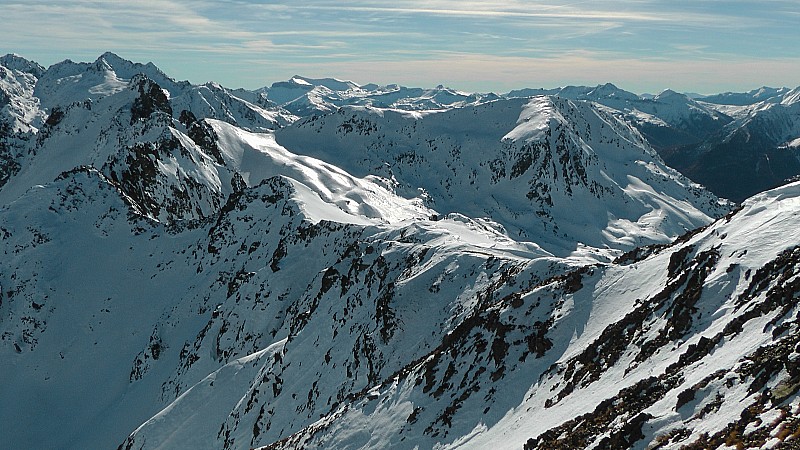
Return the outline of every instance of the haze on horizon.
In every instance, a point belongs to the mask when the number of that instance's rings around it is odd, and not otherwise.
[[[16,53],[47,66],[63,60],[92,61],[107,50],[137,62],[152,62],[174,78],[199,83],[214,81],[229,87],[258,88],[298,74],[310,77],[334,77],[362,83],[399,84],[424,87],[441,84],[468,91],[501,92],[524,87],[554,87],[572,84],[594,85],[609,82],[631,91],[656,93],[668,88],[686,92],[709,93],[750,90],[764,85],[794,87],[800,84],[800,30],[800,0],[738,1],[657,1],[653,0],[537,1],[508,0],[504,1],[397,0],[389,4],[375,0],[297,0],[292,2],[255,0],[150,0],[127,2],[110,0],[36,1],[0,0],[5,25],[0,30],[0,53]]]

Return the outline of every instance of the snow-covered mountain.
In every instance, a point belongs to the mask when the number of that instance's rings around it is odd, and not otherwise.
[[[618,88],[611,84],[593,87],[573,86],[556,89],[526,89],[509,92],[506,97],[527,97],[535,95],[554,95],[575,100],[595,102],[613,109],[615,113],[635,126],[668,164],[693,180],[704,185],[717,195],[739,201],[757,193],[783,184],[800,174],[800,154],[797,150],[800,136],[795,105],[798,89],[764,87],[745,93],[727,93],[691,98],[687,95],[667,90],[655,96],[644,98]]]
[[[151,64],[141,65],[106,53],[93,63],[63,62],[46,69],[14,55],[2,58],[2,89],[9,99],[2,111],[0,201],[0,413],[0,448],[490,448],[668,448],[731,445],[792,445],[798,425],[796,322],[799,184],[792,184],[750,199],[739,210],[714,222],[732,206],[666,166],[622,111],[598,103],[553,96],[503,99],[415,90],[294,77],[291,83],[312,86],[303,94],[233,90],[211,83],[200,86],[174,81]],[[325,89],[335,93],[319,97],[334,110],[292,108]],[[346,99],[339,92],[375,92]]]
[[[525,89],[508,92],[507,97],[528,97],[536,95],[555,95],[573,100],[599,103],[612,109],[623,119],[633,124],[659,153],[666,158],[674,154],[675,149],[694,145],[717,133],[732,120],[725,112],[718,108],[699,102],[685,94],[678,93],[668,89],[657,95],[644,97],[621,89],[610,83],[593,87],[583,86],[571,86],[555,89]]]
[[[785,87],[777,88],[764,86],[744,93],[728,92],[718,94],[703,96],[699,99],[705,102],[720,105],[726,105],[745,106],[781,97],[791,89]]]
[[[42,113],[38,98],[34,96],[34,87],[39,77],[45,72],[44,68],[36,63],[26,60],[18,55],[8,54],[0,58],[0,109],[0,120],[7,132],[27,132],[33,127],[40,126],[43,119]]]
[[[725,112],[736,118],[721,130],[694,145],[662,151],[662,155],[669,164],[696,181],[703,184],[719,195],[738,201],[763,190],[775,187],[800,174],[800,93],[800,89],[764,89],[746,95],[763,100],[740,106],[705,104]],[[714,101],[733,101],[724,98]]]
[[[527,99],[502,100],[432,113],[417,113],[362,107],[340,109],[337,113],[301,120],[276,132],[277,141],[288,148],[338,164],[356,175],[379,174],[401,192],[422,192],[431,207],[443,213],[459,212],[472,217],[490,217],[514,236],[535,241],[561,257],[586,248],[626,250],[646,242],[665,242],[722,214],[726,205],[664,164],[638,131],[606,109],[584,102],[575,102],[555,97],[540,96]]]
[[[284,125],[293,120],[292,116],[284,111],[269,110],[236,96],[230,91],[215,83],[209,83],[197,86],[185,82],[176,82],[151,63],[143,64],[127,61],[112,53],[105,53],[92,63],[75,63],[69,60],[53,65],[37,80],[35,92],[38,98],[44,99],[43,107],[50,109],[56,106],[65,106],[75,101],[94,100],[111,95],[125,89],[134,76],[141,74],[152,80],[165,92],[176,114],[188,109],[198,117],[219,119],[253,131],[264,131]]]
[[[300,116],[330,113],[343,106],[366,106],[416,111],[421,110],[441,110],[477,104],[498,99],[496,94],[476,94],[457,91],[440,85],[433,89],[413,88],[396,85],[381,86],[372,84],[362,86],[350,81],[343,81],[331,78],[313,79],[296,75],[287,81],[277,82],[256,92],[268,101]]]
[[[23,157],[24,150],[34,131],[42,125],[46,116],[40,105],[40,100],[33,94],[36,81],[46,69],[35,63],[27,60],[17,55],[9,54],[0,58],[0,188],[20,169],[20,161]]]
[[[800,291],[800,250],[797,231],[800,205],[800,184],[796,183],[749,199],[739,211],[668,246],[642,249],[608,265],[588,266],[538,284],[498,295],[449,331],[435,348],[344,404],[332,405],[330,412],[296,434],[264,448],[543,448],[796,448],[800,424],[797,301]],[[282,359],[284,365],[294,364],[287,352]]]

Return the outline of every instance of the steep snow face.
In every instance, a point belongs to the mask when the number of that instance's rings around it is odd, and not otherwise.
[[[146,420],[156,406],[153,391],[142,390],[126,392],[124,388],[132,360],[128,348],[147,345],[146,325],[154,322],[175,296],[179,296],[191,274],[185,266],[178,270],[184,274],[173,278],[149,278],[159,271],[151,265],[167,262],[158,258],[166,241],[152,239],[165,231],[132,211],[112,183],[96,171],[77,171],[52,184],[32,188],[23,197],[0,209],[0,234],[3,259],[0,279],[3,295],[0,326],[0,350],[6,363],[0,373],[0,392],[5,400],[0,412],[2,420],[17,424],[13,433],[4,431],[0,444],[6,448],[114,448],[136,420]],[[185,245],[180,239],[165,239],[179,252]]]
[[[290,178],[301,185],[295,188],[311,191],[330,207],[324,208],[331,213],[322,213],[322,209],[312,206],[320,202],[306,203],[311,219],[316,217],[314,210],[323,214],[315,220],[324,219],[350,223],[361,223],[366,219],[375,219],[379,221],[396,222],[430,217],[434,212],[424,206],[422,199],[403,199],[379,184],[367,179],[359,179],[335,166],[311,157],[294,154],[277,144],[272,134],[258,134],[245,131],[220,121],[208,121],[211,125],[226,168],[239,173],[247,185],[255,185],[265,179],[280,175]]]
[[[800,295],[800,251],[796,240],[800,217],[800,184],[796,183],[749,199],[741,210],[671,245],[638,250],[612,264],[587,267],[527,289],[517,290],[481,308],[448,333],[434,350],[401,369],[293,436],[264,448],[503,448],[715,448],[726,446],[788,448],[800,421],[797,300]]]
[[[14,133],[23,133],[34,131],[43,124],[44,114],[41,110],[38,98],[34,97],[33,92],[37,77],[44,71],[38,64],[28,61],[15,55],[5,55],[0,60],[0,124],[6,131],[1,134]]]
[[[20,170],[22,161],[25,155],[25,148],[37,130],[44,122],[46,116],[41,110],[38,99],[32,95],[37,77],[44,70],[37,64],[11,54],[0,57],[0,189],[13,176]]]
[[[537,242],[553,253],[565,256],[583,249],[581,245],[618,250],[644,243],[662,242],[706,223],[726,210],[716,198],[663,164],[637,131],[603,109],[554,97],[540,97],[495,102],[438,113],[414,114],[371,108],[343,109],[332,115],[308,118],[276,132],[277,141],[293,151],[336,163],[358,175],[374,174],[395,182],[397,192],[408,195],[423,190],[433,208],[442,213],[459,212],[472,217],[490,217],[506,228],[511,235]]]

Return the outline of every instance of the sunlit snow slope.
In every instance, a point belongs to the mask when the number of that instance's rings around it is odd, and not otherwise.
[[[665,165],[637,131],[601,107],[552,97],[541,96],[528,99],[503,100],[428,114],[369,108],[340,109],[336,114],[314,116],[277,131],[277,141],[288,148],[338,164],[357,175],[378,174],[395,184],[400,193],[424,193],[431,207],[441,212],[459,212],[474,217],[488,217],[500,223],[513,236],[538,243],[559,256],[584,253],[587,245],[601,251],[627,249],[646,243],[665,242],[726,212],[727,205]]]
[[[800,368],[798,361],[800,274],[800,250],[797,230],[800,225],[800,184],[796,183],[749,199],[739,211],[670,245],[642,249],[622,257],[613,264],[589,266],[537,285],[493,298],[446,335],[434,350],[404,367],[349,402],[332,408],[330,413],[300,432],[267,448],[543,448],[707,448],[744,447],[796,448],[800,423]]]

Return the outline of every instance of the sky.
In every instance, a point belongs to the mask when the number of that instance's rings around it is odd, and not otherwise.
[[[199,83],[215,81],[227,87],[256,89],[297,75],[345,79],[357,82],[429,87],[441,84],[461,90],[502,93],[513,89],[612,83],[636,93],[657,93],[667,88],[694,93],[745,91],[764,86],[800,86],[800,0],[673,0],[584,1],[354,0],[340,1],[318,0],[271,1],[263,0],[0,0],[0,53],[15,53],[46,66],[66,59],[91,62],[108,50],[134,62],[152,62],[173,78]]]

